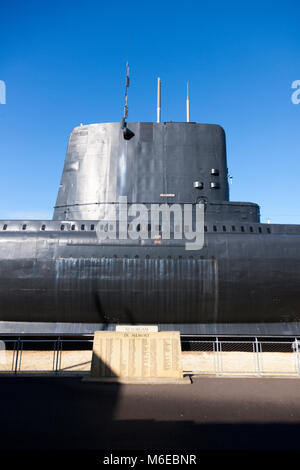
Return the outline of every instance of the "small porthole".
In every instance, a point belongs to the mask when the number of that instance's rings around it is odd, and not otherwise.
[[[83,223],[81,226],[81,230],[85,230],[85,225]]]
[[[6,230],[7,228],[7,224],[4,224],[3,226],[3,230]]]
[[[244,232],[244,226],[241,226],[241,232]]]
[[[46,225],[44,224],[41,226],[41,230],[44,231],[46,227]]]
[[[271,231],[270,227],[267,227],[267,233],[269,233],[270,235]]]
[[[235,226],[233,224],[232,229],[233,233],[235,230]]]
[[[253,227],[251,225],[250,228],[249,228],[251,233],[253,233]]]
[[[262,228],[260,226],[258,229],[259,233],[262,233]]]
[[[95,225],[93,224],[91,224],[90,228],[93,232],[95,228]]]
[[[71,229],[72,230],[74,231],[75,229],[75,224],[72,224]]]
[[[62,232],[64,230],[65,226],[62,224],[60,228]]]
[[[26,230],[27,225],[25,224],[22,225],[22,230]]]
[[[214,224],[213,228],[213,232],[214,230],[216,233],[217,229],[217,228]]]
[[[223,225],[223,231],[226,232],[226,226]]]

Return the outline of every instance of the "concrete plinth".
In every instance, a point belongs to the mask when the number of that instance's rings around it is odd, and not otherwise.
[[[182,378],[157,378],[153,377],[143,378],[128,378],[122,377],[124,378],[112,377],[84,377],[81,382],[94,383],[116,383],[120,384],[147,385],[163,385],[161,384],[170,385],[172,384],[177,385],[186,385],[192,383],[190,378],[191,377],[187,376]]]
[[[180,335],[179,332],[148,332],[144,333],[138,332],[124,332],[96,331],[94,337],[93,352],[91,370],[91,377],[101,378],[106,377],[117,379],[146,379],[146,381],[157,379],[183,379],[181,355]]]

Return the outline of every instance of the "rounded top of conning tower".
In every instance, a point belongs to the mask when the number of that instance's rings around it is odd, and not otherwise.
[[[225,132],[219,125],[207,124],[199,124],[191,122],[163,122],[159,123],[143,122],[129,122],[126,127],[135,134],[130,140],[125,140],[119,123],[103,123],[77,126],[71,133],[53,218],[60,220],[67,218],[78,219],[96,219],[103,218],[102,206],[109,203],[117,203],[120,196],[127,196],[128,203],[194,203],[203,199],[209,202],[228,201],[229,195],[227,173]]]

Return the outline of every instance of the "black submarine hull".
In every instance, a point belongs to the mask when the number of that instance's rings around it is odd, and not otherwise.
[[[89,333],[102,328],[114,328],[116,324],[158,324],[160,329],[178,329],[185,334],[300,334],[300,225],[260,224],[259,206],[251,202],[229,202],[229,191],[225,132],[219,125],[168,122],[150,123],[131,122],[126,124],[134,136],[127,141],[119,123],[101,123],[75,127],[71,133],[52,221],[1,221],[0,226],[0,332],[15,333],[30,332]],[[185,229],[186,223],[152,222],[152,205],[172,207],[177,205],[182,215],[186,206],[204,209],[204,247],[198,250],[186,250],[184,239],[175,239],[176,227]],[[151,239],[108,239],[100,241],[96,231],[96,224],[108,228],[124,208],[129,212],[136,203],[143,206],[145,220],[151,228]],[[168,224],[173,236],[170,240],[152,235],[154,228],[160,236]],[[123,226],[119,217],[120,234],[127,230],[127,223]]]
[[[223,233],[207,231],[204,246],[200,251],[187,251],[183,240],[162,240],[157,246],[153,240],[133,241],[134,240],[100,242],[89,233],[53,232],[26,233],[26,238],[21,231],[2,234],[6,242],[1,243],[0,274],[0,327],[11,322],[17,322],[14,328],[18,329],[18,324],[57,324],[84,325],[97,325],[104,328],[119,324],[148,324],[173,325],[186,334],[210,332],[231,333],[244,331],[248,333],[297,334],[300,318],[299,304],[300,288],[300,235],[298,226],[251,224],[251,234],[247,225],[242,233],[230,232]],[[210,328],[200,325],[215,325]]]

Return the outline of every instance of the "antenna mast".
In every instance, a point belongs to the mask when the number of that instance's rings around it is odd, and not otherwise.
[[[187,91],[186,108],[186,122],[190,122],[190,109],[189,92],[189,82],[187,82]]]
[[[125,140],[130,140],[135,135],[131,130],[127,128],[127,124],[126,120],[128,117],[128,108],[127,104],[128,92],[129,82],[130,84],[129,75],[129,71],[128,60],[126,63],[126,74],[125,93],[125,97],[124,114],[123,118],[121,120],[121,128],[123,131],[123,136]]]
[[[157,83],[157,123],[160,123],[161,119],[161,80],[158,76]]]
[[[129,74],[129,69],[128,60],[126,63],[126,75],[125,92],[125,97],[124,114],[124,119],[127,119],[128,117],[128,109],[127,104],[128,92],[128,88],[130,83]]]

